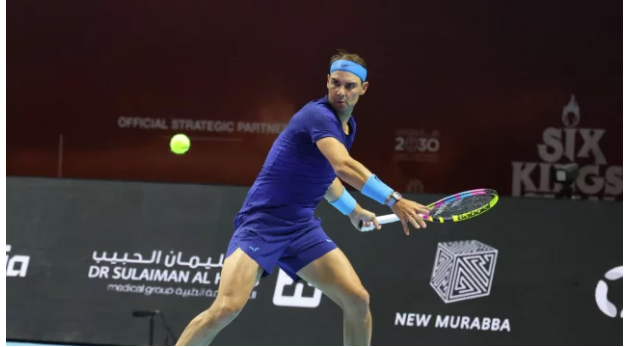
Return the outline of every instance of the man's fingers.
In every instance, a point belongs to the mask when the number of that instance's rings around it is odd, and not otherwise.
[[[418,217],[417,221],[422,228],[426,228],[427,227],[426,223],[423,219],[419,218]]]
[[[423,228],[426,228],[427,226],[425,222],[421,216],[417,214],[414,218],[419,225]]]
[[[378,218],[374,216],[373,220],[372,221],[376,228],[379,230],[381,229],[381,225],[379,223],[377,219]]]
[[[409,229],[404,216],[403,220],[401,217],[400,220],[400,221],[403,227],[404,231],[406,235],[409,235]]]
[[[415,207],[416,214],[427,215],[431,212],[430,211],[427,207],[420,205],[419,205]]]
[[[407,218],[410,223],[417,229],[421,229],[421,227],[417,222],[412,216],[408,216],[408,218]]]

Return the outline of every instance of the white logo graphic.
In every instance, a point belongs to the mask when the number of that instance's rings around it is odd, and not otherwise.
[[[490,294],[491,287],[494,274],[498,250],[475,240],[462,241],[439,243],[437,250],[430,284],[445,303],[449,303],[487,296]]]
[[[6,245],[6,256],[5,260],[6,272],[6,277],[25,277],[27,273],[28,266],[30,259],[30,257],[26,255],[16,255],[9,257],[9,254],[11,250],[11,245]]]
[[[512,162],[513,171],[512,196],[545,197],[553,198],[562,188],[560,184],[553,183],[551,179],[551,170],[554,165],[565,163],[576,162],[580,167],[579,175],[574,185],[577,191],[591,199],[597,199],[601,194],[604,200],[615,200],[616,196],[622,194],[622,166],[609,166],[600,145],[600,141],[606,133],[605,129],[576,128],[580,121],[581,111],[573,94],[568,104],[563,107],[562,116],[563,128],[550,127],[544,130],[542,138],[543,142],[537,146],[539,156],[542,162]]]
[[[466,241],[446,242],[438,244],[434,266],[430,282],[431,286],[446,304],[490,295],[498,251],[494,248],[475,240]],[[498,332],[511,332],[511,323],[509,318],[470,316],[454,314],[437,314],[413,312],[396,312],[394,325],[399,326],[423,328],[471,330]]]
[[[295,285],[294,294],[292,295],[285,295],[284,292],[285,287],[293,285],[294,282],[292,278],[287,275],[282,269],[279,272],[273,299],[273,303],[277,306],[311,308],[315,308],[319,306],[322,296],[322,292],[315,288],[314,295],[311,297],[305,297],[302,295],[304,288],[304,283],[299,282]],[[312,285],[308,284],[308,286],[313,287]]]
[[[606,315],[613,318],[617,316],[618,311],[615,305],[609,301],[607,296],[608,292],[608,285],[603,279],[598,282],[596,287],[595,294],[596,303],[601,311]],[[605,279],[612,281],[618,280],[623,278],[623,267],[619,266],[612,269],[605,273]],[[620,317],[623,318],[623,312],[621,309]]]

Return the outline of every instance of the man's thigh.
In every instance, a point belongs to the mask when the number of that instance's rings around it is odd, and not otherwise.
[[[359,278],[348,259],[340,249],[336,248],[315,260],[297,272],[297,275],[314,286],[325,294],[342,307],[348,304],[353,296],[365,292],[365,290]]]
[[[327,235],[320,226],[314,226],[311,228],[306,227],[306,231],[296,234],[284,251],[277,263],[279,267],[295,281],[299,280],[298,272],[313,262],[337,248],[337,246]]]

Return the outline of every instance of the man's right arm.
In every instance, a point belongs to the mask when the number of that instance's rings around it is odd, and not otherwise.
[[[362,192],[364,187],[370,179],[372,175],[371,171],[359,162],[352,158],[343,144],[334,137],[324,137],[315,142],[317,146],[330,163],[334,171],[341,180]],[[409,232],[406,222],[410,222],[415,228],[426,227],[425,221],[418,214],[425,214],[429,212],[426,207],[406,199],[401,199],[391,207],[394,212],[400,219],[407,235]],[[389,201],[387,196],[385,201]]]
[[[347,183],[351,186],[361,191],[366,182],[372,174],[365,166],[351,157],[343,144],[333,137],[325,137],[316,142],[317,146],[330,163],[334,171],[340,179]]]

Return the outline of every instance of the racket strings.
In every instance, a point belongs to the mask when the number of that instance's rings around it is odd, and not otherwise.
[[[490,203],[494,197],[491,195],[475,195],[465,197],[458,200],[453,200],[438,207],[432,209],[431,215],[435,217],[443,217],[443,218],[455,215],[457,215],[476,210]]]

